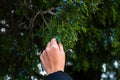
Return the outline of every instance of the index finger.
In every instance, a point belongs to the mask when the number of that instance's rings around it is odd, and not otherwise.
[[[58,47],[58,46],[57,42],[55,38],[53,38],[52,40],[51,38],[51,42],[50,45],[53,46],[53,45],[57,47]]]

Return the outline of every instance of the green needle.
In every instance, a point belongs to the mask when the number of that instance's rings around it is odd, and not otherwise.
[[[61,41],[60,37],[56,36],[55,37],[57,41],[57,42],[61,42]]]

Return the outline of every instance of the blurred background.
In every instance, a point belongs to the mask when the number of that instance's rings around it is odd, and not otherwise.
[[[65,71],[67,73],[75,80],[120,80],[120,0],[0,0],[0,80],[45,80],[46,74],[42,67],[39,57],[42,51],[44,50],[47,43],[50,39],[56,36],[60,38],[65,50],[67,58],[66,60]]]

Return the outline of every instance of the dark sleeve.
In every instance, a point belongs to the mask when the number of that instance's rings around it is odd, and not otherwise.
[[[72,79],[69,75],[64,72],[60,71],[53,73],[48,75],[45,80],[72,80]]]

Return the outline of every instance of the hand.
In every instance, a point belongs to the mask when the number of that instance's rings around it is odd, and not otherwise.
[[[63,49],[63,47],[61,43],[57,43],[55,38],[53,38],[47,45],[46,49],[43,51],[40,57],[40,59],[44,68],[47,73],[48,74],[49,74],[59,71],[64,71],[65,61],[65,53]]]

